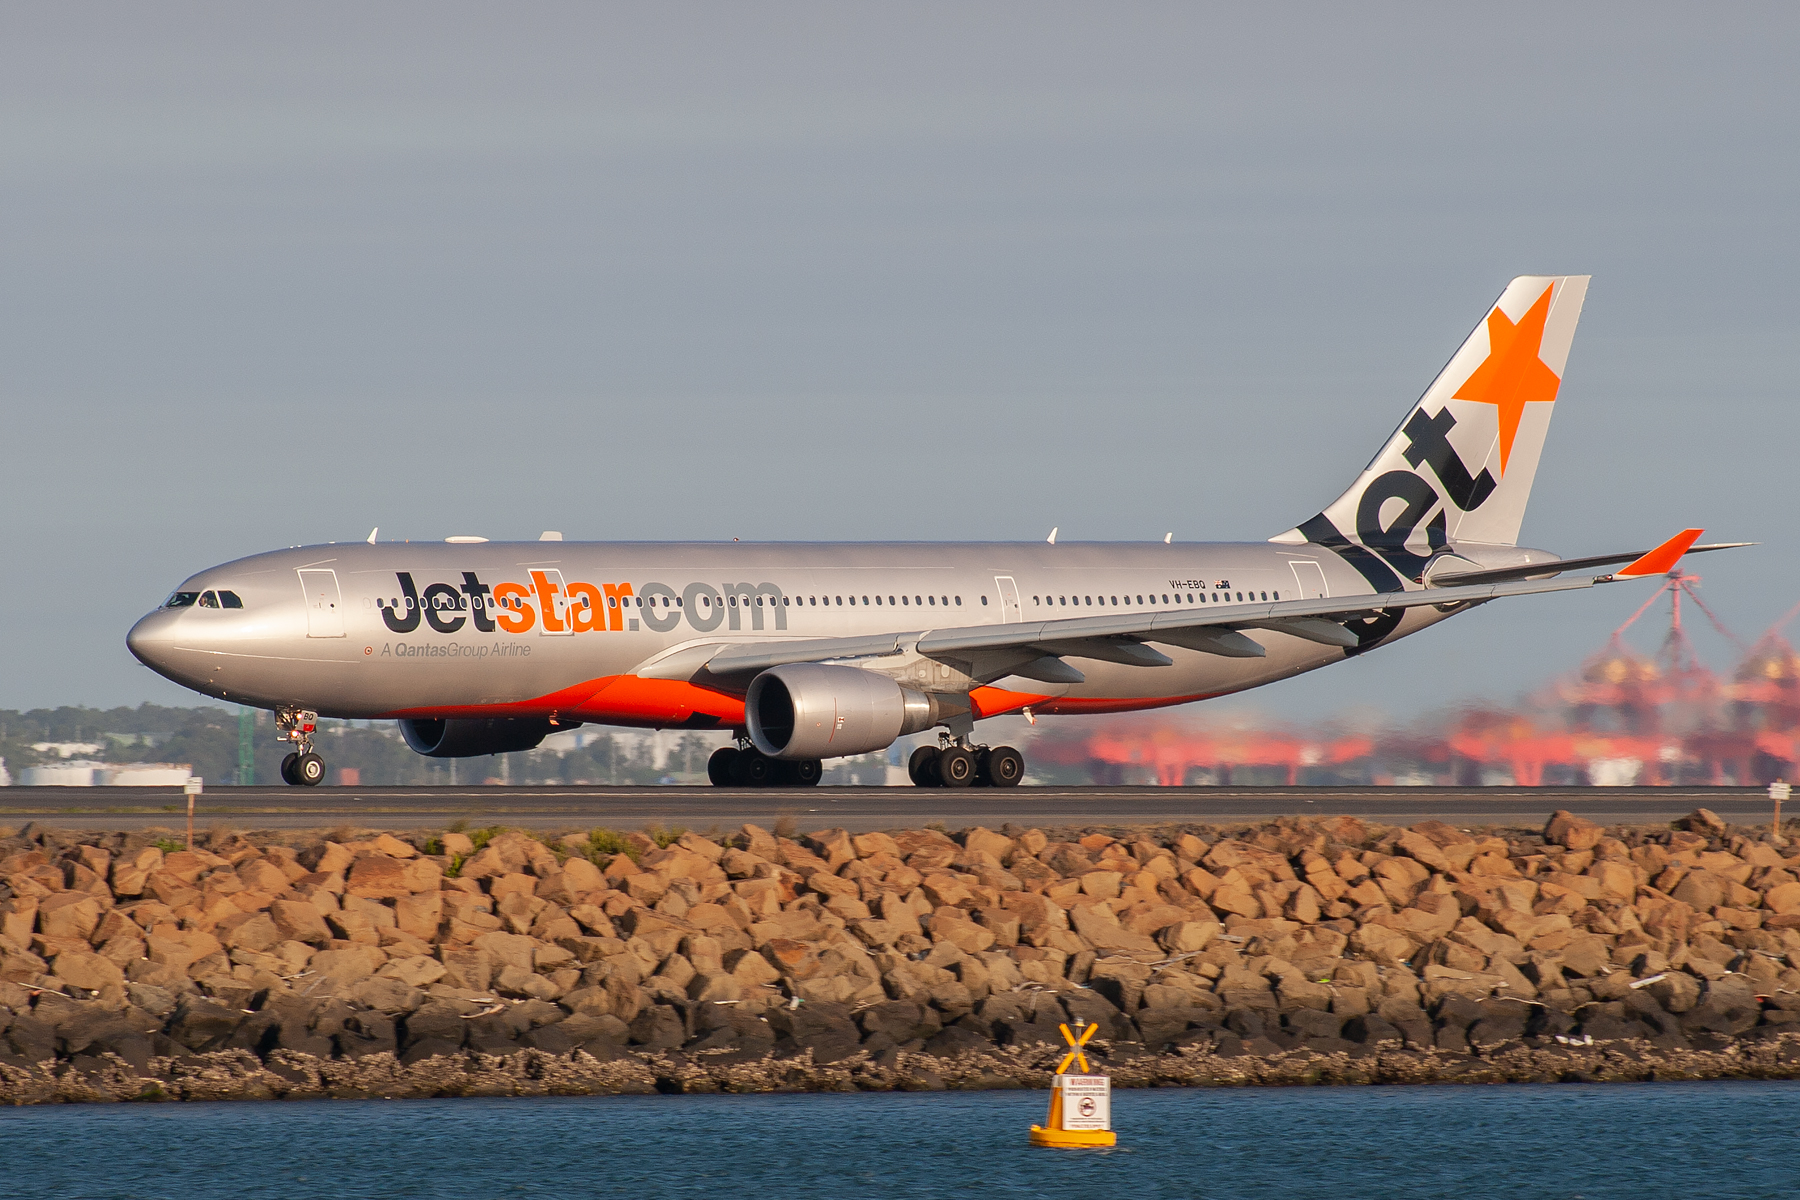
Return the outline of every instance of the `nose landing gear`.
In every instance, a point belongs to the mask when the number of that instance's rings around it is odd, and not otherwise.
[[[317,786],[324,778],[326,765],[322,757],[313,752],[312,745],[313,736],[316,731],[317,713],[309,710],[283,708],[276,711],[276,722],[279,739],[293,743],[299,748],[284,757],[280,768],[283,781],[292,786]]]

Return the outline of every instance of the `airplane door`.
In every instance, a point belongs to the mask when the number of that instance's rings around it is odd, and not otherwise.
[[[540,571],[555,588],[554,611],[561,628],[553,631],[545,627],[543,622],[539,622],[539,636],[557,636],[572,635],[573,631],[570,623],[569,614],[570,609],[564,589],[564,579],[559,569],[548,569]]]
[[[1290,560],[1290,565],[1299,588],[1299,599],[1320,599],[1329,597],[1329,593],[1323,570],[1316,561],[1306,560]]]
[[[995,579],[1001,603],[1001,615],[1004,623],[1014,623],[1022,620],[1022,612],[1019,597],[1014,578],[1009,576],[997,576]]]
[[[306,602],[308,638],[340,638],[345,636],[340,589],[335,571],[330,569],[302,569],[297,571]]]

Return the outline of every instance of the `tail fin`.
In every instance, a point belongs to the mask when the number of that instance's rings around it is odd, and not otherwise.
[[[1589,276],[1523,276],[1514,279],[1351,488],[1317,516],[1272,541],[1329,545],[1343,553],[1380,589],[1398,584],[1396,575],[1417,581],[1433,553],[1453,541],[1514,545],[1516,541],[1585,294]]]

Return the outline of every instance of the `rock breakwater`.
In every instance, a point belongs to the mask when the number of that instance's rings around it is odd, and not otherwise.
[[[1061,1022],[1100,1024],[1096,1055],[1119,1086],[1800,1076],[1800,850],[1699,810],[1673,828],[1605,828],[1560,812],[1540,830],[1462,830],[1437,821],[1396,829],[1345,817],[1240,827],[911,830],[855,835],[834,828],[787,838],[750,825],[728,836],[592,832],[540,838],[516,831],[315,834],[210,832],[193,851],[140,834],[73,834],[32,827],[0,842],[0,1101],[1040,1087],[1058,1055]]]

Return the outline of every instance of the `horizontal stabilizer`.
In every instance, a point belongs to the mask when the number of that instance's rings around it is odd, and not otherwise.
[[[1633,551],[1613,554],[1551,561],[1485,570],[1445,573],[1432,573],[1427,576],[1428,585],[1436,587],[1459,586],[1553,576],[1560,573],[1640,561],[1657,551]],[[1685,553],[1692,554],[1756,545],[1752,541],[1689,546]],[[1628,570],[1617,573],[1629,577]]]
[[[1687,552],[1703,531],[1698,528],[1684,531],[1614,573],[1616,577],[1627,578],[1664,574],[1672,570],[1683,555]]]

